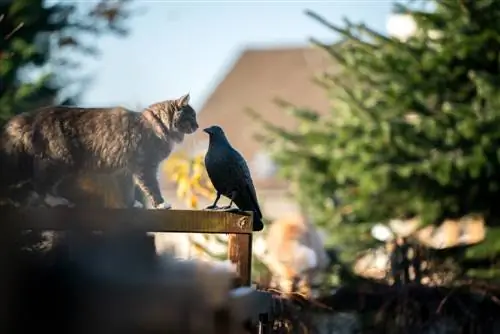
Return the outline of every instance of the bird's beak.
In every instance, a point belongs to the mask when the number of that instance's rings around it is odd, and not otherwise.
[[[210,133],[209,130],[209,128],[204,128],[203,131],[204,132],[208,134]]]

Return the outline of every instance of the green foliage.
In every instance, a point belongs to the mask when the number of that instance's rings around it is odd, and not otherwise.
[[[83,76],[78,70],[82,57],[96,55],[95,37],[110,33],[125,35],[124,21],[130,16],[128,0],[111,1],[103,0],[89,4],[73,2],[48,2],[41,0],[13,0],[0,3],[0,122],[15,114],[44,105],[49,105],[57,102],[62,104],[73,103],[78,96],[74,91],[81,91],[81,87],[74,87],[75,82],[82,83]]]
[[[442,0],[429,2],[434,5],[432,11],[417,10],[401,5],[396,6],[396,12],[412,15],[417,24],[417,32],[405,42],[381,34],[362,24],[355,24],[347,20],[342,26],[332,25],[313,13],[308,14],[341,36],[342,42],[333,45],[312,41],[331,55],[332,61],[340,70],[334,74],[325,73],[319,80],[326,89],[334,107],[326,117],[318,117],[292,106],[285,106],[301,122],[298,131],[289,131],[267,124],[268,135],[264,138],[281,168],[281,175],[294,183],[296,199],[307,208],[318,222],[328,227],[339,237],[352,235],[357,223],[367,223],[418,214],[428,224],[473,213],[485,214],[489,226],[499,224],[500,206],[496,203],[500,197],[500,120],[500,2],[491,0]],[[500,251],[500,243],[493,241],[484,244],[490,257]],[[357,245],[363,247],[359,231]]]

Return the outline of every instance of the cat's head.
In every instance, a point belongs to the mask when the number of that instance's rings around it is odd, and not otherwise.
[[[197,122],[196,111],[189,105],[190,95],[186,94],[175,100],[169,101],[170,105],[170,115],[164,115],[170,118],[166,124],[170,124],[170,129],[184,134],[190,134],[196,131],[199,126]],[[163,122],[167,121],[162,119]],[[162,114],[160,117],[164,117]]]
[[[189,103],[190,95],[186,94],[177,99],[160,102],[151,105],[144,110],[145,115],[153,115],[157,122],[161,122],[162,126],[165,126],[169,131],[173,131],[182,134],[190,134],[196,131],[199,127],[197,121],[196,113]]]

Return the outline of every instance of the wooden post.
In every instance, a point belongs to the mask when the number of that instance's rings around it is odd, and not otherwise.
[[[231,263],[235,264],[237,272],[243,286],[251,286],[251,276],[252,254],[252,234],[251,233],[247,234],[230,234],[228,244],[228,257]]]

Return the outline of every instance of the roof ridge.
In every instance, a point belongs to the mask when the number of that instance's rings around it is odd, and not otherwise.
[[[284,42],[277,44],[275,42],[267,43],[251,43],[241,47],[242,53],[249,52],[262,52],[269,51],[269,52],[278,51],[306,50],[316,49],[318,47],[310,41],[298,41],[294,42],[290,41],[288,42]],[[341,43],[343,41],[335,39],[337,40],[325,41],[324,43],[333,45]]]
[[[274,44],[266,45],[247,45],[247,46],[243,48],[243,53],[250,52],[266,52],[281,51],[304,50],[312,49],[315,47],[313,44],[305,43],[307,44],[301,43],[303,44],[282,44],[278,45]]]

